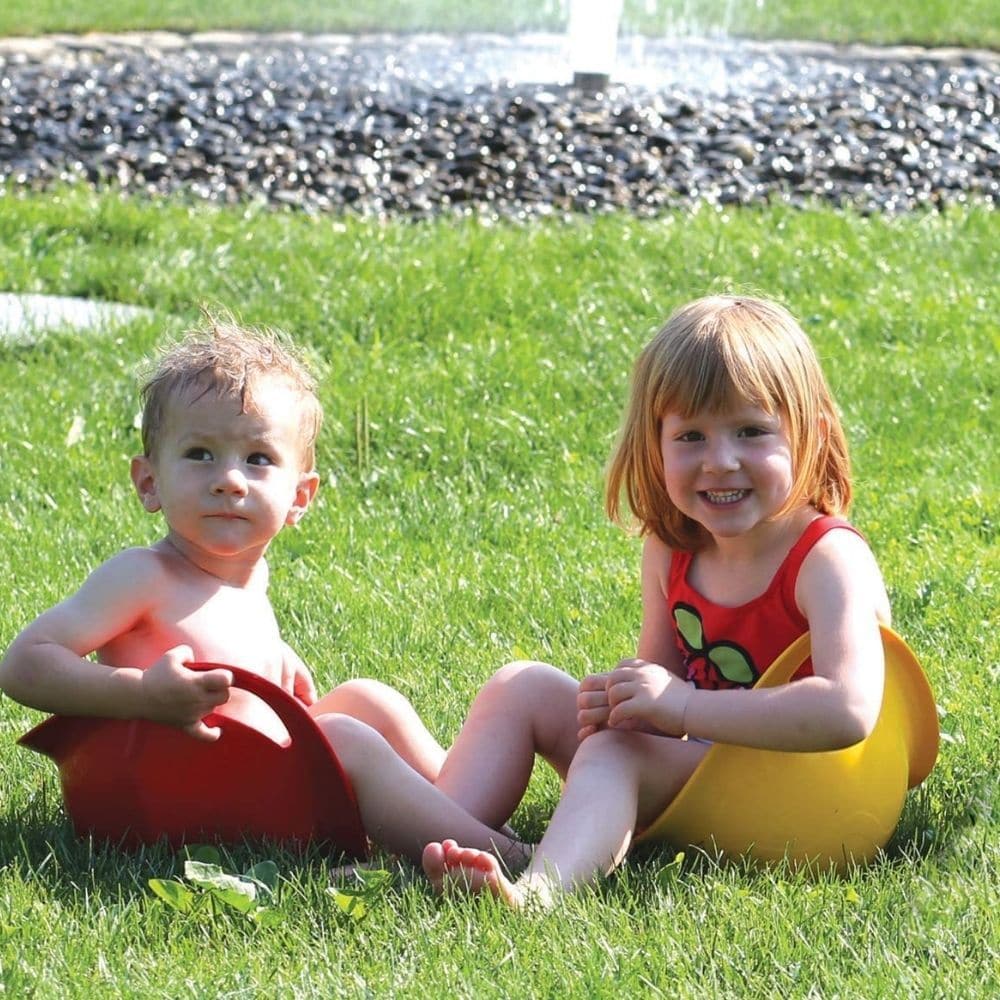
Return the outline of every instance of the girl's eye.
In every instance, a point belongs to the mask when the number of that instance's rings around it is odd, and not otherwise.
[[[693,443],[703,440],[703,436],[701,432],[694,430],[684,432],[678,436],[677,440],[686,443]]]
[[[248,464],[254,466],[267,466],[273,464],[271,458],[267,455],[261,452],[255,452],[248,456],[247,461]]]
[[[766,429],[758,426],[749,426],[741,429],[739,433],[741,437],[752,438],[762,436],[768,433]]]
[[[209,461],[213,458],[208,449],[201,447],[191,447],[183,454],[186,459],[200,462]]]

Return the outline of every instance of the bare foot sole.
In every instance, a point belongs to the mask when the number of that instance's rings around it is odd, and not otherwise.
[[[460,847],[453,839],[438,843],[429,843],[423,851],[422,862],[425,874],[436,891],[446,894],[453,891],[474,894],[486,892],[510,906],[519,907],[524,904],[524,898],[513,883],[503,873],[500,862],[491,853],[478,849]]]

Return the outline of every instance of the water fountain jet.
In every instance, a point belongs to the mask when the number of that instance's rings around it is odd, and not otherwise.
[[[567,29],[567,34],[570,64],[573,71],[573,87],[584,93],[592,95],[606,91],[615,65],[619,27],[624,0],[571,0]]]

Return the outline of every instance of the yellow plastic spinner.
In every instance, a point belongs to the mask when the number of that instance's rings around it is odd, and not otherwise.
[[[713,745],[674,801],[637,839],[662,839],[681,846],[694,845],[763,862],[787,859],[794,864],[839,869],[870,861],[890,838],[898,822],[907,790],[924,781],[936,761],[939,739],[937,712],[930,688],[915,655],[895,632],[884,627],[885,681],[882,708],[875,727],[865,740],[844,749],[826,752],[782,752],[722,744]],[[758,689],[786,683],[810,654],[810,637],[806,633],[785,650],[757,682]]]

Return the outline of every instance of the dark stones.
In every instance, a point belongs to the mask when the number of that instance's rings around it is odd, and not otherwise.
[[[34,54],[0,50],[0,186],[38,189],[69,178],[136,191],[181,191],[218,202],[258,199],[312,211],[347,210],[365,215],[471,212],[510,216],[626,209],[644,215],[701,201],[724,205],[777,199],[797,204],[813,199],[874,211],[898,211],[977,198],[995,205],[1000,197],[1000,62],[988,53],[952,53],[948,60],[920,50],[883,54],[757,47],[748,54],[730,46],[710,82],[663,68],[663,86],[613,84],[597,95],[553,83],[470,82],[468,71],[456,78],[448,39],[424,44],[406,67],[395,55],[395,40],[384,38],[279,44],[259,38],[250,45],[190,46],[143,51],[135,45],[55,48]],[[516,66],[519,50],[508,43],[501,53]]]

